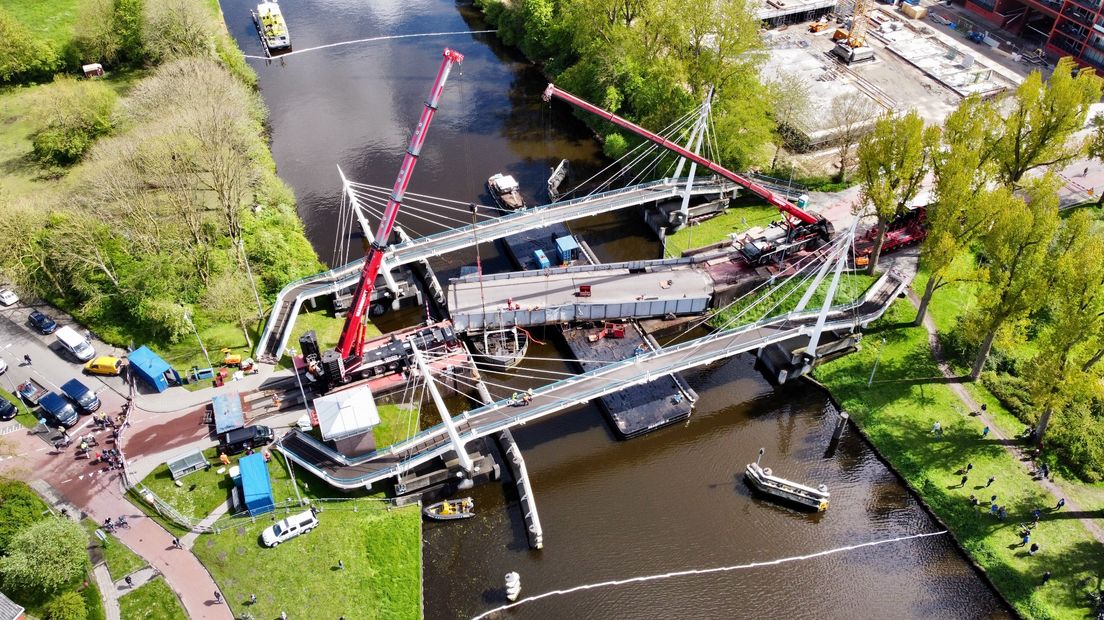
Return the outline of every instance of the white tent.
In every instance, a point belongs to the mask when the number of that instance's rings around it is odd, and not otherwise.
[[[324,440],[333,440],[340,439],[368,431],[381,422],[371,390],[367,385],[356,388],[338,392],[313,400],[321,433]]]

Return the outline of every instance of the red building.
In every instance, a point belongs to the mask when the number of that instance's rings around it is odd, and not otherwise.
[[[1048,55],[1071,56],[1080,63],[1100,68],[1104,66],[1104,13],[1101,0],[965,0],[965,6],[989,24],[1009,31],[1023,38],[1036,42]]]

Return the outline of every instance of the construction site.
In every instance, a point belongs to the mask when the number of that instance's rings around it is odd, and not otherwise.
[[[999,60],[999,52],[984,41],[961,40],[955,33],[953,15],[909,4],[898,7],[876,4],[870,0],[843,1],[828,14],[809,10],[798,3],[766,3],[777,12],[783,5],[790,10],[789,19],[776,15],[772,23],[783,23],[763,34],[770,53],[760,72],[766,82],[785,80],[807,85],[808,110],[792,123],[795,135],[788,147],[810,166],[824,165],[823,155],[838,144],[844,134],[859,134],[885,112],[900,113],[914,110],[930,124],[940,124],[967,96],[994,97],[1017,86],[1032,65],[1012,68]]]

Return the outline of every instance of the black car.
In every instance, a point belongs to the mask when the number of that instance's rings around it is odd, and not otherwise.
[[[220,449],[228,455],[236,454],[251,449],[263,446],[271,442],[275,436],[269,427],[261,425],[255,425],[229,431],[220,436]]]
[[[31,312],[28,318],[28,323],[43,335],[48,335],[53,333],[58,327],[57,323],[49,316],[37,310]]]
[[[0,421],[9,421],[15,418],[18,412],[17,407],[12,403],[6,399],[0,397]]]

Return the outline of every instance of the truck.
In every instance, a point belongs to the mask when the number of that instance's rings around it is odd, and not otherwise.
[[[40,398],[39,403],[48,422],[67,428],[74,426],[77,422],[79,417],[75,408],[68,400],[54,392],[50,392]]]
[[[77,379],[71,379],[61,386],[62,392],[72,400],[85,413],[92,413],[100,408],[101,403],[94,391],[86,386]]]
[[[17,393],[28,405],[32,407],[36,406],[41,398],[50,391],[33,379],[29,379],[17,387]]]

